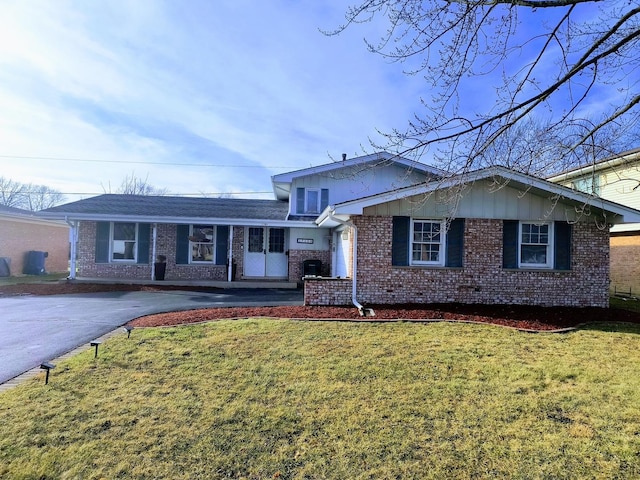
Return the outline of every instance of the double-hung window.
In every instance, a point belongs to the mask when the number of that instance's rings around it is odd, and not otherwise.
[[[295,210],[296,214],[305,215],[316,215],[323,211],[328,206],[329,196],[329,190],[326,188],[313,188],[297,187],[295,195]]]
[[[464,242],[465,222],[463,218],[451,219],[448,223],[444,220],[413,219],[407,216],[393,216],[392,224],[391,265],[400,267],[405,266],[445,267],[458,268],[462,267],[464,262]]]
[[[190,263],[213,263],[215,259],[215,236],[216,230],[213,225],[191,225],[191,229],[189,238],[190,242]]]
[[[320,189],[306,189],[305,209],[305,213],[320,213]]]
[[[136,223],[126,222],[113,222],[112,227],[111,252],[111,257],[113,261],[136,261],[136,252],[137,232]]]
[[[521,222],[519,234],[519,263],[520,267],[543,268],[551,268],[553,264],[552,237],[553,233],[552,224],[546,223],[536,224],[538,223]]]
[[[576,190],[593,195],[600,195],[600,177],[594,174],[593,175],[575,180],[570,184]]]
[[[436,220],[415,220],[412,222],[411,245],[411,264],[418,265],[444,265],[444,261],[445,229],[442,221]]]

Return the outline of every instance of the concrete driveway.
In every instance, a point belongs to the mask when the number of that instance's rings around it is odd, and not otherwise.
[[[119,292],[42,296],[21,296],[0,298],[0,384],[97,338],[139,316],[155,313],[211,307],[302,305],[303,299],[301,290],[281,289],[232,289],[214,293],[179,291],[147,292]]]

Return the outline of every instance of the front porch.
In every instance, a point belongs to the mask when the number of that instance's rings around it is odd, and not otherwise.
[[[295,289],[299,288],[298,282],[291,282],[283,280],[249,280],[227,281],[205,280],[162,280],[162,281],[146,279],[104,278],[77,277],[68,281],[76,283],[119,284],[131,285],[168,286],[193,287],[220,288],[221,289]]]

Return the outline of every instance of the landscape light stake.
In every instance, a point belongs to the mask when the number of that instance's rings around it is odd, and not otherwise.
[[[90,345],[95,347],[95,351],[94,358],[97,358],[98,352],[98,347],[102,342],[97,340],[90,342]]]
[[[51,363],[47,362],[40,364],[40,368],[46,370],[45,385],[49,384],[48,383],[49,377],[49,373],[51,369],[55,368],[55,365]]]
[[[127,334],[127,338],[130,338],[131,331],[132,331],[134,327],[130,326],[125,326],[124,329],[126,330]]]

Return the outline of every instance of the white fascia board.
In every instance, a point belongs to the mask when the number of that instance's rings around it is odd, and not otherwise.
[[[350,220],[350,215],[340,214],[335,213],[335,207],[329,205],[315,221],[315,223],[318,227],[325,228],[334,228],[338,226],[342,225]]]
[[[7,221],[21,223],[33,224],[49,226],[56,227],[63,227],[68,228],[68,226],[63,220],[51,219],[43,218],[39,216],[20,215],[6,214],[2,213],[0,216],[0,221]]]
[[[569,180],[611,168],[633,161],[640,161],[640,149],[636,149],[621,154],[612,158],[606,159],[600,162],[575,169],[566,171],[552,177],[549,177],[547,180],[555,183]]]
[[[552,182],[508,169],[504,167],[494,166],[448,178],[444,180],[431,182],[405,188],[339,204],[334,207],[334,215],[362,215],[364,208],[416,195],[421,195],[448,188],[455,185],[471,183],[493,177],[499,177],[508,181],[510,186],[519,186],[524,189],[530,188],[546,192],[574,202],[578,204],[586,204],[623,217],[621,222],[615,223],[636,223],[640,221],[640,211],[597,197],[592,196]]]
[[[66,219],[70,221],[98,221],[121,222],[149,223],[168,224],[192,224],[209,223],[219,225],[244,226],[258,226],[291,227],[317,228],[316,224],[312,221],[269,220],[263,219],[255,219],[203,217],[156,217],[142,216],[94,214],[43,214],[42,216],[46,215],[50,218],[62,219]]]
[[[549,181],[529,176],[524,174],[503,169],[508,172],[510,177],[515,181],[553,194],[580,204],[585,204],[619,216],[621,217],[621,221],[614,223],[636,223],[640,222],[640,211],[602,198],[593,196]]]
[[[640,233],[640,223],[626,223],[624,224],[618,224],[613,226],[610,230],[611,233],[638,232]]]
[[[291,183],[294,179],[302,177],[339,169],[356,165],[361,165],[379,160],[380,161],[390,161],[418,170],[428,173],[442,175],[445,173],[437,168],[396,155],[386,152],[379,152],[363,156],[350,158],[344,161],[338,161],[331,163],[284,173],[272,176],[272,184],[287,183]]]
[[[277,200],[288,200],[289,198],[291,187],[291,183],[281,182],[272,182],[273,192],[274,190],[274,195]]]

